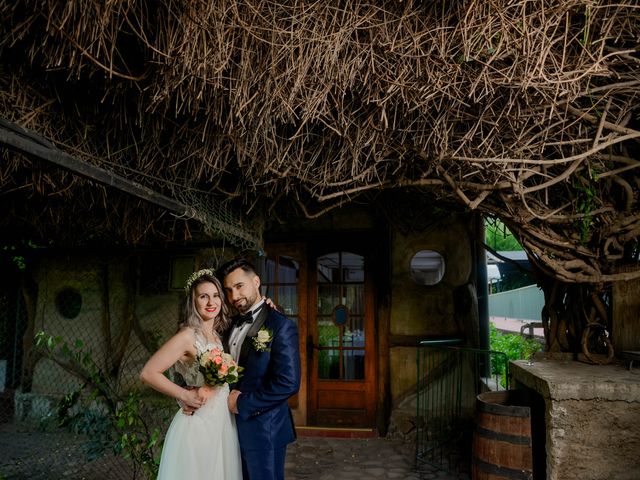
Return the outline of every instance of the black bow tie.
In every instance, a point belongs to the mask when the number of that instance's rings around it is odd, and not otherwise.
[[[255,315],[261,310],[264,305],[264,303],[252,311],[249,311],[245,313],[239,313],[235,318],[234,326],[238,328],[242,327],[246,323],[253,323]]]
[[[242,313],[237,315],[236,316],[235,320],[234,325],[238,328],[242,327],[245,323],[252,323],[253,321],[253,313],[250,311],[243,314]]]

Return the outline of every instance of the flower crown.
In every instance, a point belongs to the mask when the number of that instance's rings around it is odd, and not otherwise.
[[[185,293],[188,295],[193,284],[196,280],[205,275],[215,276],[215,273],[213,269],[208,268],[206,269],[202,269],[195,272],[190,275],[186,282],[185,287]]]

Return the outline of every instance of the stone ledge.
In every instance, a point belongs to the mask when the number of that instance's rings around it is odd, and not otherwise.
[[[629,370],[624,364],[592,365],[565,358],[559,359],[536,358],[532,366],[523,360],[514,361],[510,362],[510,370],[513,379],[523,385],[536,391],[548,399],[557,400],[604,400],[634,402],[640,402],[640,367]]]

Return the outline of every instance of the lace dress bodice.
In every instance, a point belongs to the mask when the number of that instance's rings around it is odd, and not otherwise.
[[[186,385],[199,387],[204,385],[204,378],[202,374],[199,370],[199,365],[197,359],[192,361],[186,362],[179,361],[175,364],[174,368],[177,373],[181,375]],[[206,342],[202,335],[194,332],[195,338],[195,345],[197,356],[198,356],[205,351],[214,348],[223,348],[221,341],[215,342]]]

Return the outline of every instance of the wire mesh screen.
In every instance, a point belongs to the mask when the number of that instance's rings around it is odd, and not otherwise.
[[[26,272],[33,281],[25,283],[24,288],[4,287],[0,296],[2,352],[0,366],[3,388],[0,399],[0,478],[21,479],[70,478],[115,479],[150,478],[150,473],[131,459],[145,449],[146,435],[157,429],[161,440],[178,408],[176,402],[142,385],[138,378],[141,368],[153,352],[176,331],[185,277],[175,281],[173,277],[192,267],[195,258],[182,256],[178,261],[165,253],[152,255],[113,255],[78,257],[48,257]],[[117,430],[119,418],[114,412],[122,410],[126,406],[125,414],[141,421],[129,427],[128,444],[122,440],[123,429]],[[55,342],[51,351],[35,344],[34,339],[41,330]],[[146,449],[159,458],[161,447],[161,443]],[[96,389],[96,375],[105,383]]]
[[[471,446],[474,427],[474,416],[477,395],[483,391],[508,389],[508,373],[502,376],[496,373],[496,365],[502,362],[506,363],[506,357],[504,353],[455,346],[455,341],[423,341],[418,349],[417,358],[418,378],[417,382],[416,455],[416,462],[418,469],[427,465],[455,474],[462,478],[469,478],[471,459]]]

